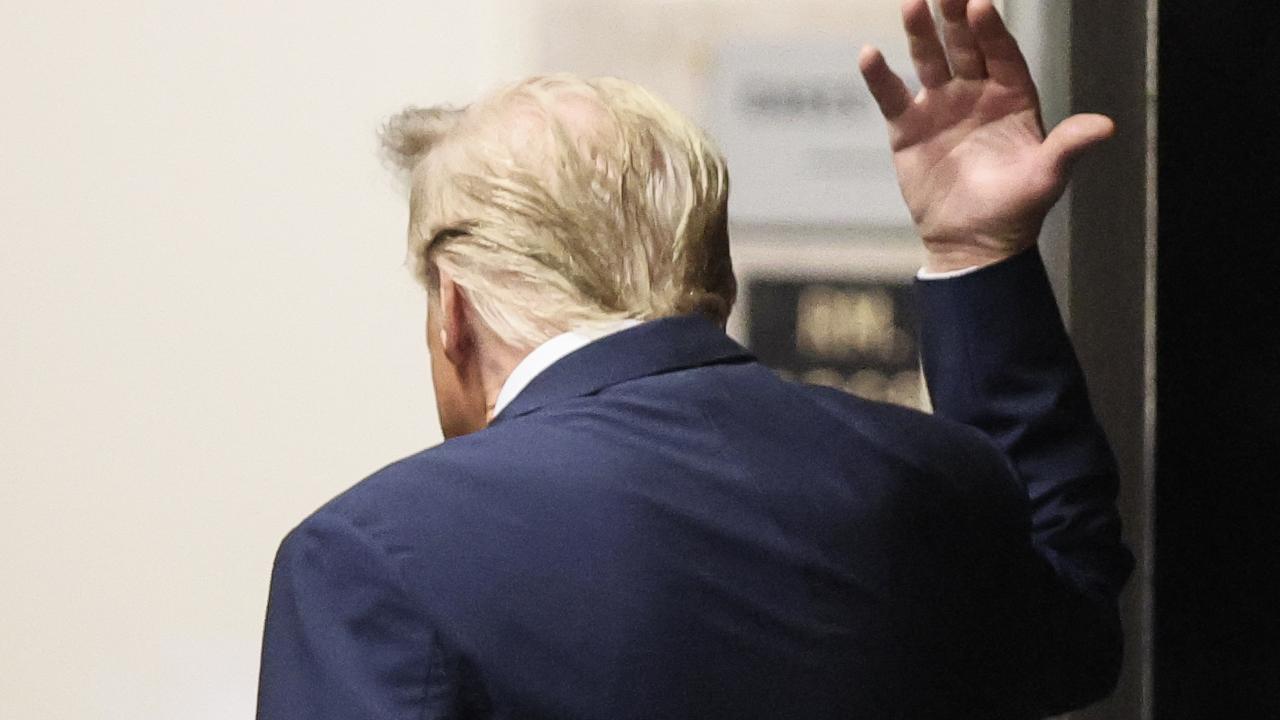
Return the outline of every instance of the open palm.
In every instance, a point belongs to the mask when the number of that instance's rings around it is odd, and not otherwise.
[[[1110,136],[1114,124],[1102,115],[1082,114],[1067,119],[1045,138],[1035,88],[1023,56],[990,0],[941,0],[945,42],[940,39],[926,0],[907,0],[902,9],[913,60],[923,88],[914,98],[877,49],[864,48],[858,64],[888,123],[894,161],[903,195],[928,251],[930,270],[946,270],[998,261],[1033,245],[1046,213],[1065,189],[1070,162],[1082,151]]]

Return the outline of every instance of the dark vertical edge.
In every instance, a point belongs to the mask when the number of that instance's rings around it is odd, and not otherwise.
[[[1122,474],[1118,504],[1125,523],[1125,538],[1138,560],[1134,574],[1121,599],[1127,652],[1117,689],[1110,698],[1071,717],[1130,719],[1151,717],[1149,694],[1151,659],[1151,532],[1154,477],[1149,459],[1151,372],[1148,364],[1149,308],[1149,224],[1150,182],[1149,173],[1148,10],[1145,2],[1074,2],[1071,9],[1071,112],[1102,112],[1115,120],[1118,132],[1106,145],[1082,159],[1075,169],[1068,207],[1071,234],[1067,294],[1071,310],[1070,324],[1099,418],[1112,442]]]

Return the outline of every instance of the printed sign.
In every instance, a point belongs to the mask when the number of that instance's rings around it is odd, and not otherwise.
[[[776,44],[736,41],[723,46],[717,56],[710,83],[709,128],[729,160],[732,182],[730,217],[737,223],[832,225],[910,226],[910,219],[903,204],[888,149],[886,125],[856,68],[857,45],[828,41]]]
[[[790,244],[766,243],[748,233],[734,248],[734,263],[739,282],[739,301],[729,321],[729,333],[753,351],[761,361],[788,379],[840,388],[863,397],[926,410],[930,408],[918,363],[918,320],[911,283],[923,257],[919,247],[884,236],[845,237],[846,233],[791,239]]]
[[[780,279],[757,279],[750,284],[749,336],[751,348],[761,361],[790,379],[840,388],[864,398],[922,409],[927,408],[917,356],[917,322],[910,285],[903,283],[889,283]]]

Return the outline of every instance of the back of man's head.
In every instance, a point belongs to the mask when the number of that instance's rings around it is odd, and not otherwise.
[[[707,137],[685,117],[637,85],[613,78],[582,79],[559,75],[533,78],[508,86],[465,108],[410,108],[389,120],[382,138],[389,156],[408,173],[411,191],[409,247],[419,278],[433,290],[441,270],[448,273],[493,332],[511,347],[530,349],[563,332],[601,327],[626,319],[645,320],[699,311],[724,323],[737,291],[729,257],[727,222],[728,176],[723,158]]]

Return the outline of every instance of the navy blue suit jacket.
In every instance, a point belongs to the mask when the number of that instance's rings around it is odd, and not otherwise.
[[[258,715],[261,720],[496,718],[1025,718],[1066,710],[1109,693],[1122,655],[1116,600],[1133,562],[1120,539],[1114,462],[1096,422],[1038,255],[1033,251],[961,278],[920,283],[923,360],[935,410],[934,416],[779,379],[708,320],[694,316],[653,321],[605,338],[562,359],[536,378],[489,427],[388,465],[327,504],[289,533],[275,558],[263,650]]]

